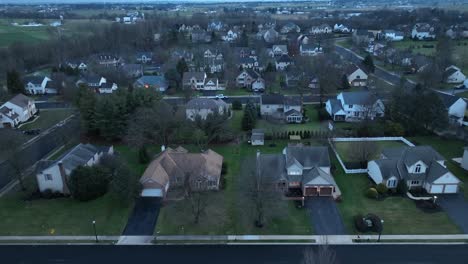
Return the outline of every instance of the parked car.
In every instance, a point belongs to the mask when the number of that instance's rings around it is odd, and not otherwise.
[[[228,99],[228,96],[226,96],[222,94],[218,94],[214,97],[217,99]]]
[[[32,129],[30,130],[26,130],[22,132],[26,135],[39,135],[41,131],[40,129]]]

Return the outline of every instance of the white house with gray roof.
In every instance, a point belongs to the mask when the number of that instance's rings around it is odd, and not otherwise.
[[[38,112],[35,105],[34,100],[22,94],[18,94],[11,99],[0,106],[0,128],[5,127],[11,127],[11,128],[15,127],[19,124],[27,121],[34,116]]]
[[[73,170],[79,166],[93,166],[99,163],[101,157],[105,154],[113,155],[114,151],[112,146],[108,147],[100,147],[89,144],[79,144],[63,155],[56,160],[43,160],[38,163],[36,167],[36,178],[39,190],[42,192],[49,190],[53,192],[59,192],[65,194],[71,194],[67,184],[68,178],[71,174]]]
[[[406,147],[387,148],[383,149],[381,157],[383,159],[368,161],[368,175],[376,184],[383,183],[390,189],[397,188],[399,182],[403,181],[409,189],[422,188],[431,194],[450,193],[457,193],[459,189],[460,180],[449,171],[445,164],[445,158],[442,156],[430,146],[418,146],[414,147],[404,146]]]
[[[443,103],[448,113],[449,121],[450,123],[460,125],[460,126],[464,125],[464,119],[468,104],[467,104],[466,100],[457,96],[438,92],[437,94]]]
[[[303,119],[302,108],[302,103],[300,98],[294,97],[286,97],[282,95],[276,94],[263,94],[260,98],[260,114],[265,118],[282,119],[289,123],[301,123]]]
[[[331,164],[328,151],[328,147],[323,146],[317,147],[298,145],[285,147],[281,154],[265,154],[257,153],[257,170],[263,177],[272,177],[278,188],[284,192],[286,196],[299,197],[330,196],[336,198],[341,195],[340,191],[331,173]]]
[[[49,77],[45,76],[29,76],[24,78],[24,80],[25,90],[30,94],[53,94],[57,93],[57,91],[56,87],[52,87],[53,82],[52,81]]]
[[[227,114],[228,109],[228,105],[222,100],[205,98],[195,98],[191,100],[186,104],[186,118],[193,121],[198,117],[205,121],[209,114],[215,114],[215,113],[220,115]]]
[[[360,91],[358,92],[343,92],[337,95],[337,99],[328,99],[325,105],[326,110],[334,121],[344,121],[348,122],[357,121],[368,119],[372,120],[379,117],[383,117],[385,112],[385,107],[382,101],[368,91]]]

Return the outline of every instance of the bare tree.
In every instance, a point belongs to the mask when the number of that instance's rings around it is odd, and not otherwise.
[[[204,175],[204,171],[200,162],[196,168],[192,168],[191,172],[186,172],[184,182],[184,186],[185,198],[190,204],[192,214],[194,223],[198,225],[200,218],[205,212],[208,202],[206,193],[203,193],[208,185],[208,180]]]
[[[378,146],[375,141],[358,141],[356,142],[352,142],[352,144],[348,149],[348,156],[353,158],[351,159],[355,161],[361,163],[361,165],[367,164],[367,162],[375,158],[376,155],[378,151]]]
[[[323,244],[314,249],[313,247],[308,247],[303,251],[303,255],[302,264],[334,264],[338,263],[335,251],[330,248],[328,244]]]
[[[0,129],[0,144],[1,148],[0,155],[0,159],[5,158],[10,165],[12,169],[15,176],[19,182],[20,186],[22,190],[26,190],[23,179],[24,163],[22,148],[22,145],[25,141],[24,137],[20,132],[9,129]]]

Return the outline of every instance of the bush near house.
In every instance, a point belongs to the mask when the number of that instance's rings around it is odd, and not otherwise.
[[[378,185],[377,183],[376,189],[377,191],[380,195],[385,194],[388,192],[388,188],[386,187],[384,183],[379,183]]]
[[[369,198],[373,199],[377,199],[379,194],[378,195],[378,191],[374,188],[369,188],[366,192],[366,196]]]

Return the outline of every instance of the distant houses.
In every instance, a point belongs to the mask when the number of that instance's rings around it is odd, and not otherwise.
[[[353,121],[372,120],[376,118],[383,117],[385,112],[385,108],[383,102],[375,96],[369,92],[365,91],[361,92],[343,92],[337,95],[336,99],[333,98],[326,101],[325,108],[331,117],[333,121],[342,121],[351,122]]]
[[[295,97],[288,97],[281,95],[262,95],[260,98],[260,114],[265,118],[270,118],[274,119],[283,120],[288,123],[301,123],[303,120],[303,114],[302,103],[299,98]]]
[[[40,94],[56,94],[58,89],[57,84],[50,78],[46,76],[28,76],[23,79],[24,83],[26,92],[33,95]]]
[[[164,92],[168,89],[168,85],[164,76],[148,75],[147,76],[143,76],[136,80],[133,84],[135,88],[140,88],[149,89],[160,92]]]
[[[419,40],[433,40],[436,38],[435,31],[434,27],[427,23],[418,23],[413,26],[411,33],[411,35],[412,39]]]

